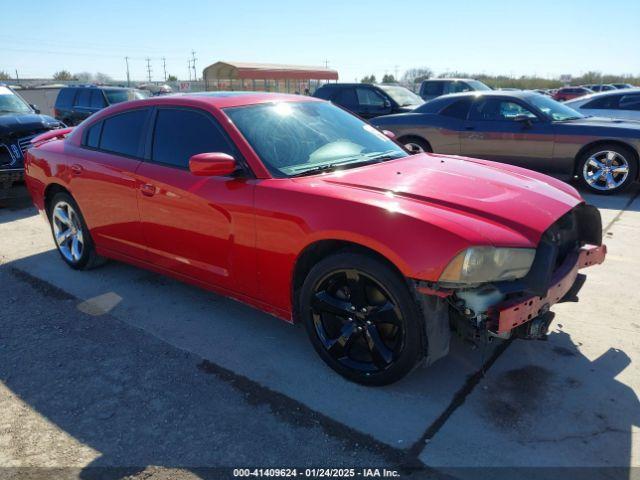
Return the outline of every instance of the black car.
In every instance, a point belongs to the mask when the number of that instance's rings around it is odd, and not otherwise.
[[[431,79],[425,80],[421,83],[419,91],[420,97],[427,101],[443,95],[472,91],[487,91],[492,89],[480,81],[474,79],[462,78],[441,78],[439,79]]]
[[[587,117],[567,106],[540,94],[524,91],[516,92],[488,91],[446,95],[430,101],[410,113],[375,118],[370,122],[381,129],[390,130],[407,150],[417,153],[428,152],[458,155],[502,162],[567,177],[575,177],[591,192],[606,194],[621,192],[638,178],[640,154],[640,122],[591,117]]]
[[[409,112],[424,103],[422,99],[406,88],[394,85],[382,85],[355,83],[333,83],[324,85],[314,92],[315,97],[330,101],[354,113],[362,118],[371,118],[388,114]]]
[[[146,98],[148,96],[134,88],[97,86],[90,85],[88,86],[71,86],[63,88],[59,91],[54,108],[54,114],[55,118],[70,126],[74,126],[80,123],[94,113],[110,105],[126,101]]]
[[[37,107],[30,105],[21,97],[8,87],[0,84],[0,198],[4,196],[13,183],[23,179],[24,171],[23,155],[30,146],[30,140],[37,135],[49,130],[64,127],[64,124],[49,116],[39,114]]]

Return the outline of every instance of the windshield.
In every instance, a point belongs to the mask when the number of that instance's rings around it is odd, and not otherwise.
[[[33,113],[31,108],[22,98],[6,87],[0,87],[0,114],[13,113]]]
[[[540,110],[554,121],[563,121],[584,118],[584,116],[575,110],[548,97],[543,95],[536,94],[529,97],[529,102]]]
[[[108,100],[109,104],[114,104],[132,100],[148,98],[138,90],[114,89],[105,89],[104,92]]]
[[[295,176],[377,162],[407,156],[407,153],[378,130],[345,111],[326,102],[283,102],[228,108],[224,110],[259,156],[269,171],[276,177]]]
[[[380,88],[386,92],[399,106],[409,106],[420,105],[425,102],[423,99],[409,90],[403,87],[398,86],[380,85]]]

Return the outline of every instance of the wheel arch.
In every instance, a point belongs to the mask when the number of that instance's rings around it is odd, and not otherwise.
[[[306,246],[300,253],[296,259],[292,273],[290,296],[291,294],[292,316],[294,323],[299,322],[299,308],[298,301],[299,297],[298,293],[311,269],[319,262],[330,255],[340,252],[349,251],[355,252],[370,256],[379,260],[388,266],[399,275],[403,278],[407,278],[393,261],[375,249],[360,243],[347,240],[337,239],[321,239],[313,242]]]
[[[55,182],[48,184],[44,191],[44,202],[45,210],[47,214],[50,212],[51,202],[55,195],[59,193],[66,193],[73,198],[73,196],[69,190],[65,187],[58,183]]]
[[[585,145],[579,150],[574,158],[573,174],[574,176],[579,175],[578,167],[583,156],[587,151],[598,146],[611,145],[616,145],[624,148],[632,152],[638,171],[634,180],[640,179],[640,154],[633,145],[618,139],[599,139]]]
[[[433,153],[433,148],[431,142],[427,139],[422,136],[417,134],[409,133],[410,134],[406,134],[399,136],[396,140],[397,142],[403,145],[404,145],[404,142],[413,139],[418,140],[425,143],[428,147],[431,153],[432,151]]]

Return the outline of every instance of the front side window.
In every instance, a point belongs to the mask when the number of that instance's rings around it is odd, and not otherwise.
[[[382,95],[370,88],[357,88],[356,92],[358,99],[358,103],[363,106],[376,107],[384,107],[385,101]]]
[[[103,120],[102,133],[100,139],[99,148],[106,151],[127,156],[140,156],[146,121],[148,113],[147,108],[125,112]]]
[[[531,111],[518,103],[498,98],[484,98],[476,101],[471,110],[470,117],[472,120],[485,121],[513,121],[518,117],[526,116],[532,119],[537,119],[537,116]]]
[[[119,89],[105,89],[104,92],[108,102],[110,105],[127,101],[132,100],[142,99],[147,98],[141,92],[137,90]]]
[[[454,81],[456,82],[451,82],[446,85],[445,92],[446,94],[459,93],[469,91],[473,90],[472,89],[467,83],[460,81]]]
[[[425,102],[422,100],[423,99],[406,88],[398,86],[383,85],[379,87],[396,102],[399,106],[404,107],[409,106],[420,105]]]
[[[176,108],[164,108],[158,110],[154,130],[151,159],[155,162],[184,169],[188,168],[189,160],[191,156],[201,153],[215,153],[219,152],[234,155],[233,149],[220,129],[208,115],[200,111]]]
[[[356,117],[331,104],[323,102],[283,102],[227,108],[225,112],[259,156],[269,171],[276,177],[283,177],[301,175],[332,169],[348,168],[367,163],[373,163],[408,156],[405,151],[379,131]]]

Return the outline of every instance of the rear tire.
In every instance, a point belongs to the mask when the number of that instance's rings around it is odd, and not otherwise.
[[[347,251],[326,257],[313,267],[305,280],[300,293],[300,312],[312,345],[326,364],[345,378],[364,385],[385,385],[398,381],[413,369],[426,352],[423,317],[405,279],[397,272],[381,260],[356,252]]]
[[[52,233],[58,252],[64,261],[72,268],[78,270],[87,270],[104,264],[106,259],[97,255],[91,235],[78,206],[72,196],[64,192],[55,194],[50,204],[48,215]]]
[[[576,172],[582,186],[593,193],[607,195],[616,194],[624,191],[634,182],[638,175],[638,160],[636,156],[629,148],[616,144],[605,144],[590,148],[579,159]]]

